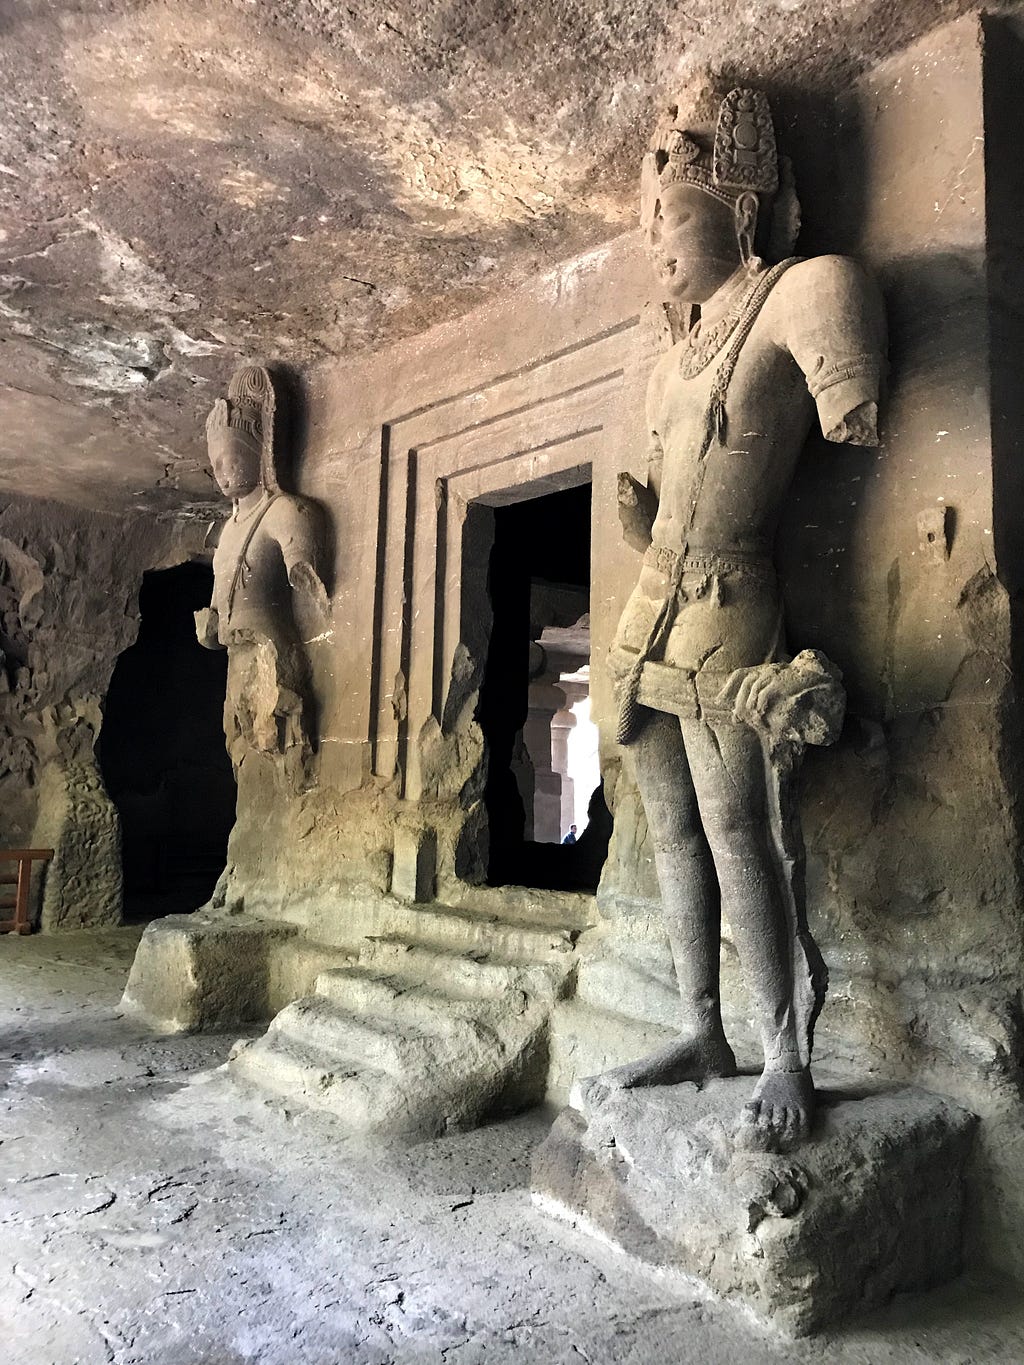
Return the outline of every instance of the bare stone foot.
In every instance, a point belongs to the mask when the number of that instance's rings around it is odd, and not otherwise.
[[[614,1091],[652,1086],[670,1085],[736,1075],[735,1057],[723,1034],[701,1038],[679,1037],[643,1058],[598,1075],[581,1080],[578,1087],[581,1097],[587,1104],[598,1104]]]
[[[808,1137],[815,1106],[814,1086],[809,1068],[793,1072],[765,1071],[758,1082],[752,1097],[741,1113],[736,1135],[737,1145],[745,1150],[778,1153],[791,1151]]]

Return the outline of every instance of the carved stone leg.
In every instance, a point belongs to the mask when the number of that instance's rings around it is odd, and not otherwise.
[[[683,722],[683,732],[703,821],[717,871],[723,906],[733,932],[760,1029],[765,1059],[764,1073],[743,1116],[750,1144],[766,1150],[786,1150],[807,1134],[813,1113],[814,1097],[806,1049],[795,1007],[794,958],[794,926],[786,893],[776,797],[760,739],[746,726],[726,724],[714,730],[702,722]]]
[[[703,830],[679,724],[673,716],[653,713],[630,750],[655,853],[665,925],[670,939],[681,1000],[681,1030],[678,1038],[649,1056],[604,1074],[598,1082],[605,1089],[667,1084],[735,1074],[735,1059],[723,1032],[720,1007],[720,898],[711,853]]]

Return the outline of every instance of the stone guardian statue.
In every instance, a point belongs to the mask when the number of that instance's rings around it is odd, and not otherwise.
[[[308,645],[328,628],[329,604],[318,566],[322,541],[316,505],[280,489],[274,453],[275,390],[268,370],[261,366],[245,366],[231,378],[227,400],[217,400],[206,422],[209,457],[218,486],[232,502],[232,513],[222,526],[213,561],[214,581],[212,607],[196,613],[197,635],[203,646],[229,650],[225,722],[226,745],[236,771],[250,750],[279,758],[286,785],[297,791],[310,786],[316,729],[309,673]]]
[[[603,1089],[667,1084],[735,1074],[734,1055],[722,1027],[719,973],[721,913],[731,926],[764,1047],[764,1070],[740,1119],[740,1144],[762,1150],[789,1150],[808,1133],[815,1101],[810,1066],[814,1022],[823,1003],[828,973],[807,928],[803,895],[803,849],[793,783],[805,744],[829,744],[839,735],[845,700],[838,669],[814,649],[791,658],[786,649],[782,602],[772,558],[776,526],[802,448],[815,416],[829,442],[874,446],[885,343],[884,320],[878,292],[854,261],[838,256],[790,257],[799,215],[786,163],[780,163],[768,101],[755,90],[713,91],[704,86],[686,109],[673,105],[655,136],[643,167],[642,214],[647,249],[668,303],[685,321],[648,382],[647,413],[651,450],[648,485],[620,476],[620,510],[628,539],[646,548],[640,576],[622,616],[609,661],[619,689],[619,740],[628,750],[647,818],[682,1002],[682,1032],[660,1052],[585,1083]]]

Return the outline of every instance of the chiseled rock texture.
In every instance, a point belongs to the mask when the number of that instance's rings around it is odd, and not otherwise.
[[[876,1092],[826,1092],[813,1138],[790,1156],[767,1155],[739,1150],[733,1138],[737,1115],[750,1089],[749,1077],[707,1083],[613,1092],[589,1107],[566,1109],[534,1157],[532,1183],[535,1200],[651,1264],[696,1276],[725,1298],[739,1300],[773,1326],[795,1336],[817,1331],[854,1310],[878,1305],[897,1291],[924,1288],[955,1276],[960,1271],[965,1168],[977,1120],[951,1101],[908,1087]]]
[[[65,929],[120,922],[121,910],[120,832],[117,814],[105,790],[96,757],[103,702],[118,655],[134,642],[138,627],[137,595],[144,571],[187,559],[190,546],[198,548],[194,528],[129,516],[88,514],[44,500],[27,499],[0,507],[0,847],[51,846],[56,854],[35,888],[43,929]]]
[[[205,909],[194,914],[169,915],[148,924],[134,959],[121,1006],[161,1032],[188,1032],[223,1027],[266,1018],[272,1008],[269,985],[271,952],[295,934],[298,927]]]
[[[820,99],[929,26],[966,10],[971,0],[788,0],[751,7],[747,0],[610,0],[599,6],[566,0],[512,6],[504,0],[351,0],[343,5],[314,0],[107,1],[96,5],[54,5],[45,0],[7,0],[0,23],[0,387],[5,421],[0,437],[0,487],[86,503],[200,511],[217,503],[202,454],[202,416],[212,384],[223,384],[238,361],[266,354],[303,368],[326,357],[368,352],[453,317],[630,226],[635,212],[637,160],[647,135],[652,100],[694,62],[722,61],[767,83],[801,89],[817,128]]]

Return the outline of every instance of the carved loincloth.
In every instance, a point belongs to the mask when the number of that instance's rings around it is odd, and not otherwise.
[[[782,650],[781,608],[752,663],[722,667],[721,649],[706,650],[708,657],[689,666],[664,657],[666,643],[671,640],[673,630],[689,610],[727,613],[726,604],[738,588],[741,595],[744,582],[761,594],[775,591],[775,572],[767,556],[705,552],[680,556],[666,547],[650,547],[644,562],[664,575],[666,582],[664,597],[656,612],[660,630],[642,653],[619,643],[612,647],[608,661],[621,707],[625,687],[631,686],[636,707],[714,724],[749,724],[772,742],[830,745],[839,735],[846,706],[840,673],[820,651],[806,650],[791,659]],[[754,670],[773,673],[775,699],[768,716],[752,718],[735,714],[736,698],[746,677]]]

